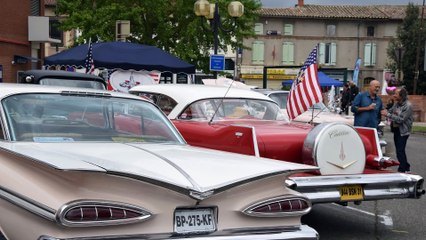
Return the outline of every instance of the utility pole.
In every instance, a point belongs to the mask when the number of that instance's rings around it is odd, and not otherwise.
[[[420,52],[420,47],[423,31],[423,24],[424,12],[425,0],[423,0],[420,24],[420,31],[418,32],[417,39],[417,40],[416,59],[414,77],[413,86],[413,94],[415,95],[417,91],[417,84],[419,77],[419,70]]]

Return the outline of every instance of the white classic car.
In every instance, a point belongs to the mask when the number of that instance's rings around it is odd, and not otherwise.
[[[311,166],[188,146],[167,118],[153,103],[132,95],[91,89],[15,84],[0,84],[1,117],[0,164],[0,238],[17,240],[32,239],[42,240],[69,239],[225,239],[318,239],[317,231],[301,223],[301,216],[311,211],[311,203],[306,197],[284,185],[284,181],[289,174],[316,169]]]

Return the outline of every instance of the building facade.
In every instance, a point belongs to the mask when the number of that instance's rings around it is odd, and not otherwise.
[[[14,1],[2,1],[0,9],[0,16],[2,16],[2,20],[0,24],[0,82],[5,82],[14,83],[18,82],[19,74],[23,71],[31,69],[37,69],[41,68],[45,53],[45,49],[44,45],[46,42],[59,43],[62,41],[50,37],[49,18],[44,16],[44,5],[46,0],[16,0]]]
[[[390,40],[396,37],[396,32],[399,24],[401,24],[405,16],[406,6],[338,6],[304,5],[302,0],[299,0],[299,4],[290,8],[261,8],[260,17],[255,26],[256,38],[244,39],[244,45],[252,49],[242,51],[241,79],[250,85],[269,88],[278,89],[282,88],[282,81],[294,79],[299,69],[313,48],[318,45],[318,69],[331,77],[345,82],[353,79],[353,72],[357,59],[361,59],[361,62],[357,84],[363,89],[373,78],[382,81],[387,76],[392,76],[386,68],[387,59],[387,50]]]

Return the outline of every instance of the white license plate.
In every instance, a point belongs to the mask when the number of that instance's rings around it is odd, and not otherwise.
[[[174,219],[175,231],[177,233],[189,234],[190,233],[199,233],[212,232],[216,230],[216,225],[214,216],[214,212],[212,208],[197,208],[195,209],[175,209]]]

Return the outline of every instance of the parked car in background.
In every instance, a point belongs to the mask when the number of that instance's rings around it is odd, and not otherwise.
[[[308,164],[319,167],[318,171],[294,174],[286,181],[287,185],[304,194],[314,203],[328,203],[337,202],[343,204],[350,202],[359,203],[363,201],[400,198],[419,198],[424,194],[422,177],[414,174],[404,174],[393,171],[388,167],[399,164],[394,160],[383,156],[380,147],[376,129],[370,128],[354,127],[344,123],[323,123],[316,126],[294,122],[285,121],[285,116],[282,109],[270,98],[260,93],[250,90],[199,85],[142,85],[131,88],[130,93],[146,98],[152,99],[169,117],[189,144],[196,146],[275,159],[290,162]]]
[[[294,121],[302,122],[307,123],[319,124],[325,122],[341,122],[346,123],[353,126],[354,121],[354,117],[351,115],[341,115],[335,112],[330,111],[324,103],[320,102],[315,104],[311,107],[305,112],[295,118]],[[260,89],[255,89],[253,90],[263,94],[269,97],[275,101],[279,105],[281,109],[286,109],[287,99],[289,91],[282,90]]]
[[[306,197],[282,184],[289,174],[305,171],[312,171],[317,167],[189,146],[166,116],[151,102],[129,94],[96,90],[20,84],[0,84],[1,119],[0,166],[0,238],[13,239],[36,239],[40,240],[69,239],[276,239],[318,239],[318,232],[305,225],[301,225],[301,217],[310,211],[311,203]]]
[[[58,86],[73,87],[88,88],[104,90],[107,88],[107,84],[105,80],[99,76],[88,74],[75,72],[50,70],[29,70],[22,73],[18,83],[32,84],[49,85]]]

